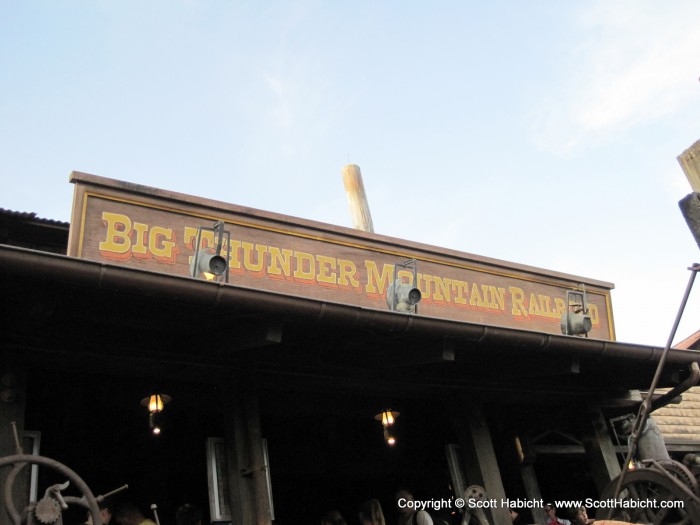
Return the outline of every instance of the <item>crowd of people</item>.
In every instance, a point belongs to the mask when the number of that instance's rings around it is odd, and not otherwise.
[[[118,525],[160,525],[151,519],[146,517],[140,507],[130,501],[121,502],[115,508],[110,500],[104,500],[99,502],[100,517],[103,525],[113,525],[112,520]],[[202,511],[197,507],[191,504],[185,504],[178,508],[175,514],[175,525],[202,525]],[[83,525],[93,525],[93,518],[91,512],[88,510],[86,519]]]
[[[100,517],[103,525],[113,525],[112,520],[118,525],[160,525],[145,516],[140,508],[132,502],[123,502],[114,509],[109,501],[103,501],[99,503]],[[445,525],[436,522],[428,511],[415,509],[413,494],[409,490],[401,489],[395,493],[396,509],[398,513],[397,525]],[[547,503],[544,508],[547,519],[543,525],[590,525],[595,521],[588,517],[586,509],[582,507],[574,507],[560,510],[564,517],[559,517],[556,509],[551,503]],[[358,511],[358,518],[360,525],[387,525],[385,519],[381,504],[378,499],[370,499],[362,504]],[[203,514],[199,508],[191,504],[185,504],[178,508],[175,514],[175,525],[202,525]],[[332,509],[321,517],[321,525],[348,525],[340,512]],[[83,525],[93,525],[92,514],[88,511],[86,520]],[[511,510],[510,515],[513,523],[518,523],[518,513]]]
[[[440,523],[435,523],[432,515],[424,510],[418,510],[412,505],[405,503],[414,501],[411,491],[401,490],[396,493],[397,510],[399,515],[397,525],[444,525]],[[574,507],[561,510],[564,518],[558,517],[556,508],[548,502],[544,508],[547,518],[543,525],[590,525],[595,521],[588,517],[586,507]],[[363,503],[360,507],[358,514],[360,525],[386,525],[385,519],[380,502],[376,499],[372,499]],[[321,525],[348,525],[339,511],[333,510],[325,514],[321,519]],[[516,511],[509,509],[510,518],[513,523],[519,523],[520,516]],[[398,501],[402,501],[404,505],[399,505]]]
[[[567,517],[561,518],[557,516],[557,510],[550,502],[544,507],[547,518],[545,525],[590,525],[595,521],[588,517],[586,508],[582,506],[563,509],[562,513]]]
[[[439,525],[434,522],[430,514],[424,510],[418,510],[411,504],[414,500],[413,494],[408,489],[402,489],[397,491],[395,497],[398,515],[398,521],[397,525]],[[381,503],[376,499],[370,499],[361,505],[358,512],[358,518],[361,525],[386,525],[384,514],[382,510]],[[348,525],[339,511],[333,510],[325,514],[321,519],[321,525]]]

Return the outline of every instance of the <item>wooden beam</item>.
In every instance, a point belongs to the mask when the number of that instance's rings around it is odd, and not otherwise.
[[[247,451],[245,429],[245,422],[241,402],[237,391],[232,385],[236,384],[237,377],[224,385],[223,396],[225,435],[225,447],[227,462],[227,470],[229,491],[228,498],[229,507],[231,511],[231,522],[243,525],[253,525],[253,511],[251,503],[252,496],[250,483],[241,473],[245,467],[251,463]]]
[[[222,330],[219,335],[225,339],[227,344],[209,348],[214,353],[220,355],[260,348],[281,343],[283,330],[282,324],[277,321],[271,320],[262,322],[260,321],[252,322],[242,327],[226,331]]]
[[[448,345],[441,347],[431,347],[419,349],[407,349],[387,350],[381,353],[376,360],[377,366],[389,368],[416,366],[447,362],[454,362],[455,358],[454,349]]]
[[[620,474],[621,470],[605,419],[599,406],[590,405],[587,411],[589,423],[582,436],[583,445],[592,471],[594,481],[598,492],[602,493],[611,480]]]
[[[229,481],[229,503],[232,514],[232,523],[243,525],[272,525],[271,502],[267,482],[268,472],[265,465],[263,442],[254,371],[245,355],[240,361],[241,366],[237,368],[231,381],[224,384],[226,450]]]
[[[568,454],[572,455],[581,454],[585,454],[585,449],[583,445],[544,444],[534,445],[534,450],[537,455],[547,455]],[[616,454],[626,454],[628,449],[627,445],[614,445],[613,449]],[[688,451],[696,451],[700,448],[698,444],[689,446]],[[672,450],[670,446],[668,450]]]
[[[372,233],[374,232],[372,220],[368,202],[359,166],[352,164],[348,164],[342,168],[343,179],[352,218],[353,228]]]
[[[537,479],[534,467],[532,464],[522,464],[520,471],[527,498],[531,501],[539,501],[543,499],[542,496]],[[537,523],[545,523],[547,520],[547,516],[542,506],[534,506],[531,510],[533,520]]]
[[[467,402],[456,409],[454,421],[456,429],[459,435],[463,452],[463,462],[465,467],[466,483],[470,485],[479,485],[484,488],[488,499],[494,499],[499,502],[507,498],[506,496],[487,422],[481,404]],[[512,525],[508,509],[498,506],[492,509],[486,509],[491,515],[491,524],[496,525]]]
[[[247,420],[249,455],[251,462],[253,488],[255,499],[256,525],[272,525],[271,501],[267,483],[269,474],[264,457],[263,441],[257,395],[250,390],[245,398],[245,405]]]

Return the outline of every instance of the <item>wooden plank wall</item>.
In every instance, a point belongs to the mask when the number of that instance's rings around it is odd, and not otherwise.
[[[700,386],[696,386],[684,393],[680,404],[672,404],[655,411],[653,415],[663,435],[667,445],[681,444],[686,445],[697,445],[700,452]],[[700,349],[700,329],[692,335],[678,344],[675,348],[688,349]]]

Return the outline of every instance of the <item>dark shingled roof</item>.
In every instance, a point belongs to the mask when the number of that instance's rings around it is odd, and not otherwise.
[[[4,209],[5,208],[0,208],[0,216],[10,217],[19,219],[30,220],[35,223],[39,223],[47,225],[52,225],[59,226],[67,228],[70,226],[70,222],[66,222],[49,219],[38,217],[36,213],[32,212],[22,212]]]
[[[66,254],[70,223],[42,218],[38,217],[35,212],[19,212],[0,208],[0,244],[15,246],[61,254]]]

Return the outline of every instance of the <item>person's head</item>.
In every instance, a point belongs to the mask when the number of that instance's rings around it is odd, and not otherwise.
[[[547,503],[544,507],[544,510],[547,516],[551,518],[552,517],[556,515],[556,512],[553,505],[551,503]]]
[[[116,511],[114,517],[118,525],[139,525],[144,519],[142,511],[132,502],[127,502],[120,504]]]
[[[202,519],[202,511],[197,507],[188,503],[183,505],[176,510],[176,525],[201,525]]]
[[[334,510],[328,512],[322,516],[321,521],[321,525],[347,525],[343,517],[339,511]]]
[[[583,507],[576,508],[571,508],[567,510],[567,517],[572,523],[572,525],[587,525],[588,521],[587,510]]]
[[[100,512],[100,517],[103,525],[109,525],[112,518],[112,509],[110,503],[104,500],[98,503],[99,508]],[[86,525],[93,525],[93,520],[91,512],[88,510],[87,514]]]
[[[395,500],[398,512],[400,515],[404,516],[412,514],[416,510],[412,504],[414,500],[412,492],[407,489],[401,489],[396,492],[395,496]]]
[[[362,504],[359,513],[359,518],[361,525],[385,525],[384,516],[379,501],[375,499],[371,499]]]

